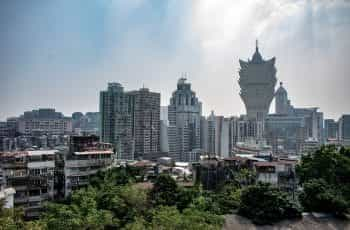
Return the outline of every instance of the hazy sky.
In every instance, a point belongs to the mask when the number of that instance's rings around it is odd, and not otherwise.
[[[203,103],[203,110],[206,115],[212,110],[221,115],[237,115],[246,112],[239,96],[238,74],[239,64],[238,60],[251,58],[255,48],[255,39],[259,39],[260,51],[265,59],[276,56],[277,79],[283,83],[294,106],[317,106],[325,113],[325,117],[337,118],[343,113],[350,113],[350,1],[344,0],[226,0],[90,0],[36,0],[2,0],[0,4],[0,120],[40,107],[53,107],[69,116],[73,111],[98,111],[99,91],[105,89],[110,81],[120,82],[127,90],[138,89],[144,85],[154,91],[161,92],[162,105],[167,105],[172,92],[176,87],[176,83],[182,72],[187,72],[193,89]]]

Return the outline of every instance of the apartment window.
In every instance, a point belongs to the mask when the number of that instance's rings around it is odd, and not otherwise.
[[[39,176],[40,174],[40,169],[30,169],[30,175],[35,176]]]
[[[30,190],[29,192],[29,196],[39,196],[40,194],[40,190]]]

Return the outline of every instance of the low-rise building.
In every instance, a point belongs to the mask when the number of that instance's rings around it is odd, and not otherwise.
[[[317,139],[311,138],[309,138],[305,140],[302,145],[302,154],[306,154],[313,153],[320,148],[321,144]]]
[[[72,136],[70,142],[69,153],[64,156],[64,192],[66,197],[70,194],[72,190],[87,186],[89,182],[90,177],[95,174],[100,170],[102,170],[112,166],[114,157],[113,149],[111,144],[99,142],[99,138],[96,136]]]
[[[54,195],[54,180],[55,158],[56,150],[42,150],[40,151],[7,152],[0,153],[0,165],[4,172],[4,176],[6,181],[6,186],[14,188],[16,192],[14,198],[14,207],[23,207],[26,218],[35,218],[39,216],[42,209],[42,206],[45,201],[53,199]]]
[[[30,135],[34,133],[38,133],[54,135],[59,135],[68,134],[72,133],[72,118],[68,117],[64,117],[62,113],[56,112],[55,109],[40,109],[38,110],[28,111],[21,115],[18,121],[18,132],[26,135]]]
[[[257,182],[269,183],[275,186],[277,186],[286,191],[294,191],[296,188],[296,181],[295,166],[298,161],[292,160],[277,160],[279,161],[265,162],[254,162],[254,166],[256,173],[256,178]]]

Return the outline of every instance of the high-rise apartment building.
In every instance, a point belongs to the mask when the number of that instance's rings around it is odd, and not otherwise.
[[[324,124],[324,136],[326,140],[332,139],[334,140],[338,138],[338,124],[335,120],[331,119],[325,119]]]
[[[346,114],[341,116],[338,122],[339,126],[339,132],[338,130],[339,135],[339,139],[341,144],[345,146],[350,146],[350,115],[348,114]]]
[[[164,153],[168,153],[169,151],[168,132],[169,121],[168,120],[168,106],[161,106],[160,111],[160,151]]]
[[[223,157],[228,157],[231,150],[232,144],[230,145],[230,141],[232,141],[230,138],[231,120],[222,116],[216,116],[213,111],[208,118],[202,118],[201,123],[201,136],[202,148],[206,153],[213,154]]]
[[[122,85],[118,83],[108,83],[108,89],[100,92],[100,106],[101,126],[100,133],[101,141],[108,143],[112,143],[116,150],[118,159],[134,159],[134,140],[132,134],[132,115],[130,109],[129,103],[129,99],[128,95],[124,91]]]
[[[169,125],[168,130],[169,152],[169,156],[178,161],[187,159],[189,158],[185,155],[200,149],[200,124],[202,109],[202,104],[196,96],[195,92],[191,91],[191,84],[186,82],[186,78],[179,78],[177,85],[177,89],[174,91],[170,100],[170,104],[168,107],[168,115]]]
[[[148,159],[153,157],[152,156],[160,151],[160,93],[151,92],[146,88],[142,88],[137,91],[131,91],[127,93],[129,100],[129,104],[132,117],[132,134],[134,138],[135,144],[135,158],[144,158]]]

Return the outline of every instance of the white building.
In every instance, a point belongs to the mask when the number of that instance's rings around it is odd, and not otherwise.
[[[195,150],[200,148],[200,122],[202,110],[202,104],[196,96],[195,92],[191,91],[191,84],[186,82],[186,78],[179,78],[176,91],[174,91],[170,100],[170,104],[168,107],[168,115],[169,125],[168,130],[169,152],[169,156],[178,161],[185,160],[187,153],[192,152]]]
[[[211,115],[207,118],[202,118],[201,123],[201,135],[202,149],[207,153],[214,154],[218,156],[224,157],[228,157],[231,151],[232,141],[230,133],[230,130],[232,127],[230,118],[225,118],[222,116],[216,116],[212,110]]]
[[[16,193],[15,189],[11,187],[7,187],[6,183],[6,179],[4,173],[4,172],[0,167],[0,200],[3,200],[4,202],[3,207],[6,208],[13,208],[14,206],[14,194]]]

